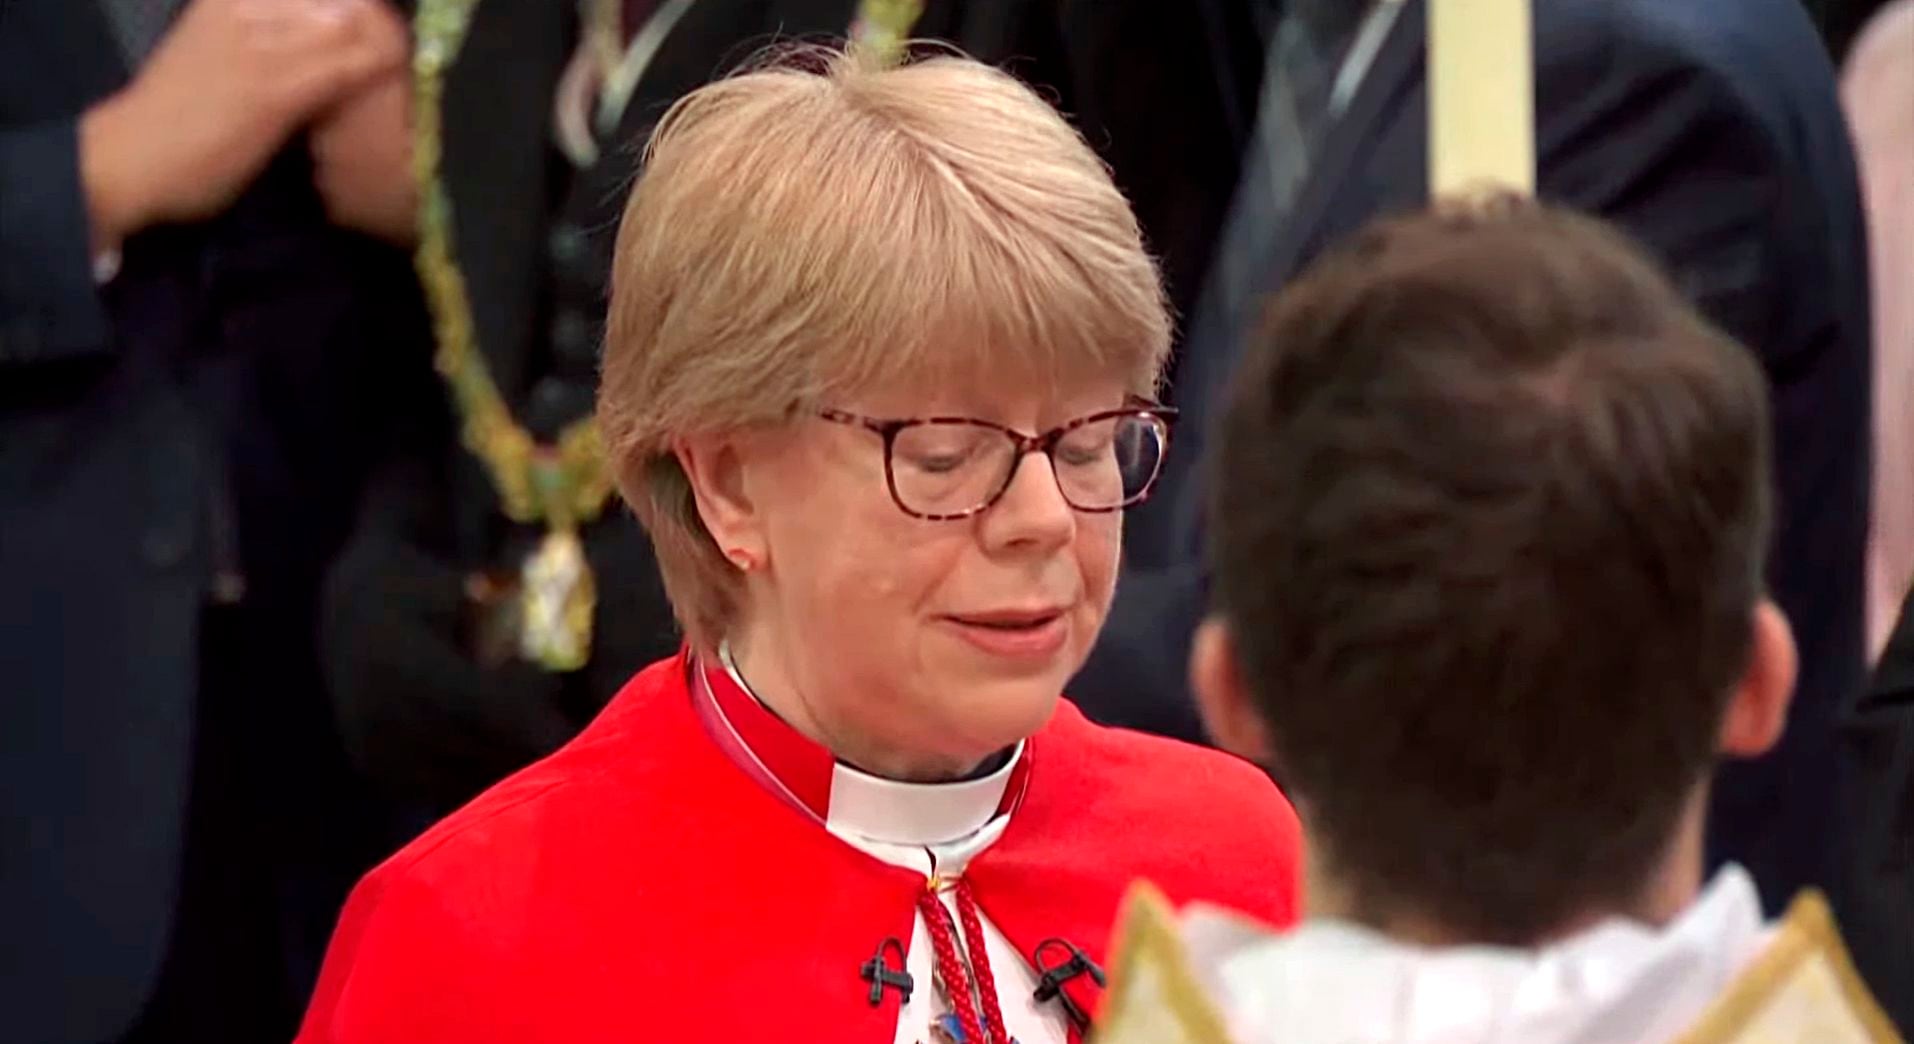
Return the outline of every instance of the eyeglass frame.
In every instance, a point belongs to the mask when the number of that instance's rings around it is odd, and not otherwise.
[[[978,516],[993,507],[1011,487],[1025,458],[1032,452],[1041,452],[1049,461],[1060,494],[1070,509],[1089,514],[1109,514],[1142,504],[1153,493],[1167,461],[1174,425],[1179,413],[1178,409],[1137,397],[1124,407],[1092,413],[1036,435],[1026,434],[1008,426],[980,418],[945,415],[891,419],[875,418],[847,411],[827,408],[816,411],[818,417],[828,422],[861,428],[881,436],[886,486],[895,505],[908,516],[927,521],[956,521]],[[1011,466],[998,489],[977,506],[958,513],[925,513],[907,506],[897,487],[893,463],[893,448],[898,434],[908,428],[925,425],[970,425],[993,430],[1009,438],[1017,449]],[[1155,470],[1135,496],[1111,507],[1089,508],[1077,506],[1063,490],[1054,455],[1055,448],[1068,433],[1090,424],[1122,417],[1146,417],[1161,423],[1161,443]]]

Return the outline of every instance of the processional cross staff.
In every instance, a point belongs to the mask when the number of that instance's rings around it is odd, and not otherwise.
[[[1429,191],[1432,199],[1498,189],[1532,197],[1536,182],[1532,0],[1428,0],[1426,55],[1429,108]]]

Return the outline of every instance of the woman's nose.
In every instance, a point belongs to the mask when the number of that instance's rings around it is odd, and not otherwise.
[[[1008,487],[986,515],[985,530],[987,539],[996,544],[1060,544],[1068,541],[1074,533],[1076,522],[1075,512],[1063,497],[1051,459],[1043,452],[1027,452],[1017,462]]]

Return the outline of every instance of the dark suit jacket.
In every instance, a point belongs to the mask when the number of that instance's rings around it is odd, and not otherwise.
[[[1031,84],[1066,115],[1111,167],[1113,177],[1135,210],[1149,248],[1161,264],[1172,307],[1179,319],[1193,315],[1227,210],[1254,115],[1263,59],[1252,3],[1241,0],[1190,0],[1169,4],[1154,0],[930,0],[919,23],[919,35],[953,41],[980,60],[1001,65]]]
[[[367,302],[405,273],[402,258],[325,225],[301,149],[288,150],[223,217],[199,225],[150,230],[126,243],[122,273],[105,289],[95,286],[77,157],[76,116],[125,81],[122,59],[94,5],[73,0],[14,0],[0,7],[0,664],[0,1003],[7,1039],[38,1042],[112,1039],[142,1010],[173,931],[190,786],[213,709],[198,703],[210,667],[222,678],[221,734],[238,737],[248,808],[258,811],[242,857],[303,867],[278,883],[289,892],[311,887],[316,918],[329,918],[360,865],[339,831],[342,763],[318,689],[310,638],[313,596],[324,559],[337,541],[370,444],[382,437],[378,400],[389,346]],[[226,611],[237,639],[201,665],[201,624],[215,561],[245,574],[245,600]]]
[[[1843,720],[1841,785],[1837,807],[1850,811],[1849,828],[1836,842],[1838,872],[1832,894],[1835,911],[1858,966],[1882,1004],[1904,1033],[1914,1031],[1914,595],[1910,595],[1875,672],[1871,689]]]
[[[1889,0],[1807,0],[1807,5],[1820,28],[1827,48],[1838,66],[1844,62],[1853,44],[1872,16],[1886,4]]]
[[[1788,734],[1772,757],[1722,773],[1713,822],[1714,852],[1749,864],[1770,904],[1828,876],[1822,858],[1840,818],[1830,807],[1835,717],[1863,684],[1862,561],[1868,509],[1870,374],[1865,243],[1854,167],[1827,57],[1797,0],[1539,0],[1535,3],[1537,140],[1540,195],[1613,220],[1651,246],[1709,316],[1758,353],[1772,383],[1780,519],[1769,578],[1801,645],[1801,680]],[[1183,679],[1189,638],[1205,599],[1201,560],[1204,439],[1261,293],[1279,287],[1327,246],[1380,214],[1419,207],[1426,199],[1425,9],[1421,0],[1409,0],[1348,108],[1326,131],[1296,204],[1275,229],[1230,228],[1217,272],[1234,263],[1255,274],[1235,300],[1216,275],[1175,375],[1172,400],[1184,410],[1164,487],[1143,515],[1175,516],[1163,543],[1131,547],[1112,621],[1073,693],[1093,716],[1185,735],[1200,734]],[[1260,160],[1252,146],[1240,192],[1254,191]]]

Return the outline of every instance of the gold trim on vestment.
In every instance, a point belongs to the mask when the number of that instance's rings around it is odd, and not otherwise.
[[[1671,1044],[1748,1044],[1744,1034],[1804,961],[1823,959],[1836,981],[1847,1010],[1861,1026],[1869,1044],[1904,1044],[1903,1040],[1863,982],[1842,941],[1827,902],[1819,892],[1810,889],[1795,897],[1769,944],[1710,1007],[1696,1025]]]
[[[1688,1030],[1669,1044],[1905,1044],[1858,974],[1842,942],[1825,900],[1812,890],[1796,898],[1770,940]],[[1096,1044],[1228,1044],[1227,1020],[1200,981],[1170,905],[1153,887],[1139,882],[1128,895],[1119,922],[1111,984]],[[1813,1007],[1813,1000],[1831,996],[1810,982],[1803,988],[1795,978],[1808,962],[1816,962],[1834,984],[1834,996]],[[1825,1031],[1830,1017],[1835,1025],[1853,1025],[1861,1035],[1837,1030],[1833,1037]],[[1806,1025],[1798,1021],[1803,1010],[1810,1016]],[[1804,996],[1812,1006],[1799,1007]]]
[[[1095,1044],[1229,1044],[1226,1022],[1199,980],[1180,935],[1176,914],[1167,898],[1154,885],[1141,880],[1132,886],[1122,906],[1111,950],[1115,957],[1104,1010],[1091,1040]],[[1165,1011],[1144,1010],[1137,1005],[1151,1003],[1153,995],[1161,995]],[[1161,1016],[1166,1015],[1178,1036],[1165,1040]]]

